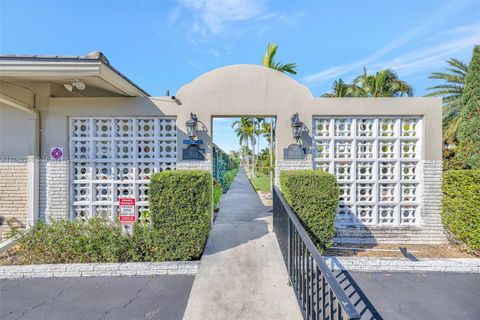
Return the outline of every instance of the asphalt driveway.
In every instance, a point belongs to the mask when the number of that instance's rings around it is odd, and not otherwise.
[[[73,278],[28,279],[8,280],[0,280],[0,320],[13,320],[42,319],[55,320],[100,319],[104,320],[139,319],[181,319],[185,310],[194,277],[181,275],[172,276],[138,277],[107,277]]]
[[[336,275],[347,292],[358,311],[362,313],[362,319],[421,320],[463,320],[480,319],[480,274],[449,273],[433,272],[422,273],[404,272],[351,272]]]

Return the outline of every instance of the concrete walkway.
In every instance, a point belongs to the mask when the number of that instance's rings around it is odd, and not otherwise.
[[[218,217],[210,233],[204,254],[200,263],[200,267],[194,282],[185,313],[184,319],[302,319],[300,311],[293,290],[288,284],[288,276],[275,235],[272,229],[272,215],[270,207],[265,207],[250,184],[244,171],[240,170],[231,188],[222,200]]]

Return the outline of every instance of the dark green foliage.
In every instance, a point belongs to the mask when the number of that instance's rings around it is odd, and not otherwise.
[[[212,206],[212,176],[208,171],[194,170],[179,170],[175,171],[166,171],[153,175],[151,181],[149,189],[149,206],[153,227],[165,237],[164,241],[165,249],[169,258],[181,260],[186,260],[198,258],[202,252],[209,232]]]
[[[208,171],[166,171],[153,176],[149,191],[150,199],[150,213],[148,219],[152,223],[145,223],[135,224],[133,236],[124,236],[120,225],[118,221],[114,222],[100,218],[92,218],[86,221],[76,220],[67,221],[63,220],[55,221],[48,225],[40,222],[28,230],[20,233],[19,244],[17,252],[18,263],[25,264],[50,263],[84,263],[107,262],[190,260],[199,258],[204,248],[210,226],[212,187],[212,177]]]
[[[444,173],[443,182],[443,191],[444,195],[443,200],[442,217],[442,221],[445,227],[458,239],[466,244],[471,250],[480,250],[480,170],[452,170]]]
[[[306,170],[293,170],[291,171],[282,171],[280,175],[280,181],[283,195],[292,209],[299,217],[312,239],[317,245],[318,249],[322,251],[332,245],[335,231],[335,225],[336,211],[338,204],[339,190],[336,179],[333,175],[322,171]]]
[[[456,157],[463,163],[465,168],[480,169],[480,46],[475,46],[473,55],[470,63],[465,81],[465,86],[462,98],[463,107],[462,112],[462,118],[463,120],[458,129],[458,140],[461,142],[456,151]]]
[[[218,208],[220,203],[221,198],[223,191],[222,187],[219,182],[215,179],[214,178],[213,193],[213,206],[214,210]]]
[[[222,187],[223,191],[223,193],[226,193],[230,188],[234,180],[234,179],[238,172],[238,168],[236,168],[226,171],[222,177],[219,182]]]
[[[215,179],[219,182],[223,189],[223,193],[227,192],[233,182],[233,179],[238,171],[238,162],[232,160],[231,156],[226,153],[221,149],[215,145],[213,147],[213,175]]]
[[[114,223],[109,222],[101,218],[92,218],[85,222],[79,220],[67,221],[63,220],[55,221],[48,225],[40,222],[36,224],[28,230],[20,233],[19,244],[17,252],[19,263],[29,264],[44,263],[83,263],[106,262],[118,262],[129,261],[130,238],[122,236],[121,228],[118,222]]]

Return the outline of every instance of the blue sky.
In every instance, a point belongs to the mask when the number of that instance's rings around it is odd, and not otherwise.
[[[444,69],[446,59],[452,56],[468,62],[474,43],[480,43],[480,0],[382,1],[297,1],[208,0],[153,1],[0,1],[0,54],[39,54],[80,55],[97,50],[103,51],[113,65],[152,95],[163,95],[168,88],[173,94],[179,87],[207,71],[225,65],[241,63],[259,64],[268,42],[279,43],[278,59],[285,62],[295,62],[299,65],[298,73],[294,78],[308,86],[316,96],[329,90],[333,81],[340,77],[348,81],[361,72],[363,65],[371,72],[385,68],[394,68],[401,78],[413,85],[417,96],[425,95],[425,89],[435,83],[427,78],[431,71]],[[230,128],[230,120],[215,121],[215,141],[226,150],[238,148]]]

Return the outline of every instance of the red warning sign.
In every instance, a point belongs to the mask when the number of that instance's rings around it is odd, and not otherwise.
[[[133,198],[120,198],[119,200],[120,214],[120,221],[121,223],[130,224],[134,223],[136,220],[135,199]]]

